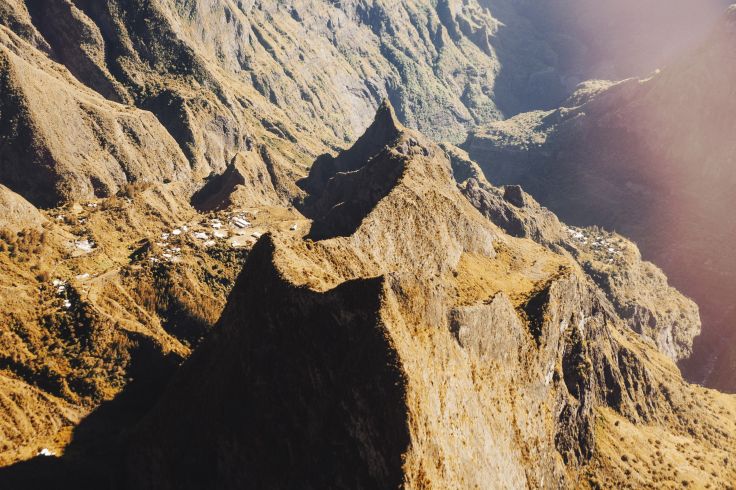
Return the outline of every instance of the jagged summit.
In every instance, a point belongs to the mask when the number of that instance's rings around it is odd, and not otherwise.
[[[351,172],[364,165],[368,159],[373,156],[396,139],[404,129],[396,118],[393,108],[388,99],[384,99],[375,114],[373,121],[360,138],[349,148],[343,151],[336,157],[326,154],[319,157],[312,165],[308,176],[300,182],[300,186],[312,194],[320,193],[329,179],[339,172]]]
[[[388,99],[384,99],[378,108],[372,123],[358,140],[346,151],[341,153],[338,159],[340,171],[348,171],[357,166],[362,165],[381,148],[392,144],[405,129],[399,122],[397,118],[393,107]]]
[[[248,484],[270,488],[434,487],[566,488],[582,481],[613,488],[631,480],[622,451],[642,451],[637,441],[656,429],[661,454],[679,451],[681,437],[693,441],[706,468],[719,467],[714,482],[736,475],[731,463],[722,468],[721,449],[734,443],[715,428],[728,427],[707,404],[734,411],[734,401],[684,385],[670,360],[658,353],[652,342],[633,332],[603,291],[570,256],[524,238],[512,238],[479,212],[472,193],[466,197],[451,176],[462,169],[440,147],[418,134],[404,129],[388,144],[349,171],[333,173],[314,206],[328,211],[313,224],[326,231],[317,241],[274,234],[262,237],[248,258],[214,334],[185,365],[157,407],[129,442],[127,488],[197,488],[210,481],[226,489]],[[506,203],[517,212],[532,216],[542,212],[528,195],[520,202]],[[697,409],[703,416],[696,432],[678,417]],[[640,484],[653,483],[663,471],[645,463],[652,473],[642,472]],[[678,479],[696,478],[697,466],[680,466]],[[478,174],[468,180],[487,190],[491,187]],[[400,169],[398,178],[385,175],[390,168]]]
[[[378,108],[377,108],[373,123],[361,137],[370,137],[372,131],[376,131],[380,128],[388,132],[392,130],[398,132],[402,127],[396,116],[393,106],[388,98],[383,98]]]
[[[351,234],[367,214],[394,186],[403,173],[405,162],[391,147],[406,149],[410,145],[417,145],[416,139],[406,136],[406,130],[397,120],[390,102],[386,98],[378,108],[373,122],[355,144],[335,157],[324,155],[317,159],[310,169],[310,174],[300,185],[309,192],[300,210],[314,220],[310,234],[313,239],[321,239],[333,236]]]
[[[465,217],[473,215],[455,188],[450,165],[443,151],[421,134],[403,127],[397,123],[389,104],[385,103],[379,110],[374,122],[352,147],[331,160],[323,159],[311,175],[309,180],[319,178],[322,185],[309,186],[310,192],[301,210],[313,220],[309,238],[321,239],[365,233],[369,231],[390,237],[390,230],[397,230],[406,225],[394,209],[415,205],[412,195],[432,195],[433,212],[417,217],[423,222],[409,232],[429,235],[444,227],[441,223],[448,215],[457,216],[456,226],[472,228]],[[467,207],[458,210],[458,203]]]

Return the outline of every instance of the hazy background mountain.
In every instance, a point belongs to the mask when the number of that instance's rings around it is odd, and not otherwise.
[[[731,250],[736,236],[736,220],[731,212],[736,194],[736,150],[734,146],[736,66],[736,9],[732,8],[700,47],[688,49],[674,62],[647,80],[633,79],[618,83],[591,83],[581,88],[561,109],[549,112],[532,112],[477,130],[464,144],[494,182],[520,184],[565,219],[576,224],[600,224],[631,236],[639,243],[645,256],[663,267],[675,284],[699,303],[705,327],[693,359],[683,365],[693,379],[734,391],[733,359],[736,283],[736,258]]]

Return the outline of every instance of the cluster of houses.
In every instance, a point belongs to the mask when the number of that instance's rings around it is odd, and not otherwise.
[[[187,246],[209,248],[220,244],[234,249],[251,247],[262,235],[261,227],[254,226],[244,211],[237,211],[221,215],[211,215],[196,221],[180,225],[162,233],[155,242],[160,252],[149,255],[148,260],[152,263],[179,263]],[[94,211],[99,205],[92,202],[84,205],[77,204],[70,212],[75,216],[67,216],[62,212],[56,215],[56,221],[85,226],[89,218],[85,210]],[[94,251],[98,246],[93,239],[84,236],[83,230],[68,244],[74,256],[86,255]],[[61,301],[60,308],[67,310],[73,307],[66,293],[68,283],[60,279],[53,279],[52,284],[58,297]],[[76,279],[83,280],[89,278],[89,274],[80,274]],[[289,226],[290,231],[297,231],[299,226],[295,223]],[[255,218],[255,211],[251,215]]]
[[[223,243],[232,248],[241,248],[251,246],[262,236],[262,232],[255,231],[252,224],[243,212],[235,212],[226,217],[209,217],[197,222],[179,226],[168,232],[164,232],[156,244],[163,249],[162,255],[149,257],[151,262],[178,262],[182,252],[181,246],[187,238],[192,245],[208,248]],[[295,223],[290,229],[294,231],[298,229]]]
[[[70,309],[72,305],[71,301],[67,298],[66,291],[68,286],[67,282],[57,278],[52,281],[52,285],[58,298],[60,298],[61,302],[62,308],[66,310]]]
[[[623,249],[620,244],[620,239],[614,238],[614,235],[595,231],[594,229],[588,228],[578,228],[568,227],[567,230],[572,240],[579,246],[581,246],[589,252],[593,253],[596,259],[609,263],[613,263],[618,258],[623,257]]]

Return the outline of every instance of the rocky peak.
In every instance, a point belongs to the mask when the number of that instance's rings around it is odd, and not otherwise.
[[[342,172],[355,170],[387,146],[392,145],[405,129],[397,120],[394,109],[388,99],[384,99],[378,108],[372,123],[358,140],[348,149],[340,153],[336,160],[336,170]]]
[[[127,471],[129,488],[196,488],[206,482],[222,482],[228,489],[244,482],[270,488],[295,486],[348,488],[403,485],[409,488],[444,487],[570,487],[584,478],[600,478],[608,486],[619,486],[629,477],[617,466],[622,457],[606,441],[618,437],[613,420],[656,425],[666,434],[686,434],[675,415],[685,406],[678,400],[691,390],[675,374],[671,363],[629,327],[600,288],[570,256],[529,240],[509,236],[479,212],[452,179],[452,165],[445,152],[418,133],[403,129],[390,144],[360,162],[352,160],[350,170],[332,172],[313,205],[320,211],[307,238],[265,235],[251,252],[214,334],[182,368],[167,393],[130,442]],[[504,203],[503,194],[476,175],[466,183],[476,189],[487,188]],[[202,420],[183,433],[180,420]],[[538,206],[526,195],[527,204],[517,212],[530,212]],[[719,419],[708,418],[707,427],[721,426]],[[703,434],[686,435],[702,442]]]
[[[525,206],[525,200],[523,191],[520,186],[516,185],[508,185],[504,187],[504,200],[512,204],[517,207],[521,208]]]
[[[475,207],[507,233],[513,236],[529,238],[561,254],[570,256],[605,294],[616,309],[617,314],[626,321],[632,330],[654,341],[661,352],[677,362],[691,355],[694,340],[701,331],[701,322],[698,306],[671,286],[663,272],[653,264],[643,260],[637,246],[632,242],[617,234],[607,232],[597,227],[570,227],[560,222],[556,216],[538,203],[518,186],[507,186],[501,191],[485,183],[484,179],[471,178],[460,185],[462,192]],[[514,202],[509,201],[508,188],[516,188],[512,197]]]
[[[314,220],[309,237],[319,239],[340,235],[350,235],[378,202],[391,192],[405,174],[407,163],[414,162],[413,156],[417,155],[426,158],[430,158],[429,142],[422,136],[403,127],[397,120],[390,102],[385,99],[377,111],[374,120],[353,146],[334,157],[325,154],[314,162],[308,177],[300,183],[309,193],[301,207],[303,213]]]

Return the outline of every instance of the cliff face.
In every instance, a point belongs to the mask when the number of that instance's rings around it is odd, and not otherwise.
[[[699,303],[705,324],[703,338],[696,343],[694,358],[685,366],[691,378],[733,391],[733,376],[725,381],[720,375],[727,369],[714,366],[712,360],[731,356],[723,350],[732,343],[734,311],[729,305],[736,289],[736,273],[730,244],[734,241],[734,219],[726,210],[733,206],[734,146],[730,134],[734,124],[733,89],[735,77],[732,48],[736,37],[733,6],[705,43],[648,80],[629,80],[615,84],[586,84],[561,110],[530,113],[476,131],[464,145],[474,159],[480,162],[489,179],[498,183],[519,184],[567,221],[579,225],[597,224],[623,232],[637,241],[646,256],[667,271],[672,283]]]
[[[411,1],[394,4],[355,2],[218,2],[61,1],[48,6],[45,1],[0,1],[2,60],[2,131],[7,137],[0,144],[0,178],[5,185],[39,207],[51,207],[74,200],[110,197],[130,183],[189,182],[189,196],[207,175],[223,173],[235,158],[245,158],[256,172],[267,173],[279,203],[300,193],[291,184],[305,171],[296,164],[354,139],[370,120],[381,98],[388,97],[397,105],[403,120],[440,138],[461,140],[470,126],[502,117],[495,103],[494,82],[501,68],[490,43],[498,21],[473,1],[462,5],[453,1],[432,5]],[[252,203],[253,195],[244,195],[243,202]],[[34,170],[34,179],[26,178],[28,169]]]
[[[290,158],[304,149],[278,150],[293,138],[294,129],[278,111],[272,118],[264,116],[272,106],[248,83],[242,83],[238,76],[203,57],[179,29],[178,19],[165,3],[107,2],[61,2],[48,6],[44,2],[4,3],[10,26],[2,26],[3,133],[9,136],[2,142],[1,177],[5,185],[40,207],[51,207],[75,200],[110,197],[129,183],[185,182],[185,193],[190,195],[210,173],[221,173],[236,155],[256,151],[262,170],[270,166],[273,181],[294,170]],[[300,140],[312,152],[324,149],[306,134]],[[35,170],[34,179],[25,178],[27,167]],[[268,150],[275,154],[272,159],[263,156]]]
[[[65,0],[51,6],[39,1],[20,2],[5,0],[1,4],[6,27],[65,68],[79,81],[106,99],[152,112],[202,177],[213,170],[219,173],[236,152],[243,150],[263,132],[287,139],[317,151],[353,140],[368,123],[381,99],[388,96],[396,105],[405,121],[440,138],[462,139],[469,126],[501,117],[495,103],[494,82],[501,67],[490,43],[498,22],[475,2],[442,1],[437,4],[409,0],[398,3],[353,1],[337,3],[316,0],[293,2],[177,2],[166,0],[148,2],[117,0],[106,2]]]
[[[314,220],[305,238],[275,234],[262,237],[251,253],[212,335],[181,369],[162,399],[129,442],[125,483],[128,488],[198,488],[205,482],[236,489],[246,483],[273,488],[364,488],[403,485],[407,487],[562,488],[573,486],[613,487],[632,482],[629,455],[639,438],[658,433],[657,454],[641,449],[632,457],[637,485],[668,481],[726,482],[736,475],[736,467],[720,455],[734,451],[728,414],[736,408],[733,398],[684,384],[671,360],[658,353],[654,343],[633,331],[609,297],[568,252],[557,253],[529,239],[510,236],[474,208],[475,195],[453,181],[451,162],[443,150],[417,133],[401,128],[385,106],[366,134],[375,136],[338,156],[330,173],[316,167],[310,181],[324,183],[303,210]],[[688,441],[678,449],[696,447],[707,471],[687,462],[675,472],[656,460],[673,457],[674,440]],[[703,415],[697,425],[689,424],[687,413]],[[478,175],[474,184],[497,193]],[[345,226],[326,226],[332,219]]]
[[[489,185],[482,176],[482,170],[461,150],[449,147],[455,178],[460,182],[463,194],[484,215],[510,235],[534,240],[556,252],[569,256],[576,261],[606,295],[616,309],[617,313],[635,331],[655,341],[660,351],[675,361],[687,358],[692,352],[693,340],[700,332],[701,325],[698,306],[669,285],[665,274],[651,262],[643,261],[636,245],[619,234],[607,232],[595,226],[585,228],[569,227],[560,222],[554,214],[541,206],[518,186],[510,185],[500,189]]]

